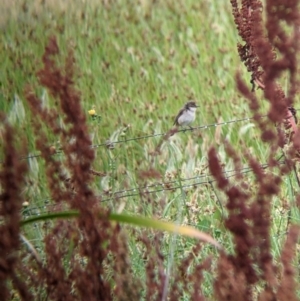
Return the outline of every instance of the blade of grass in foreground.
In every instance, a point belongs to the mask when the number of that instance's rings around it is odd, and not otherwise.
[[[221,245],[209,235],[194,228],[189,226],[184,226],[176,225],[172,223],[158,220],[152,218],[137,216],[111,213],[109,216],[109,220],[133,225],[165,231],[171,233],[175,233],[189,237],[195,238],[211,244],[220,249],[221,249]],[[35,222],[40,222],[48,220],[61,219],[74,218],[79,216],[79,211],[65,211],[63,212],[49,213],[31,217],[21,221],[21,227]]]

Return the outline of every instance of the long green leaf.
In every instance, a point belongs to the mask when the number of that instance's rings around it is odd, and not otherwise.
[[[150,228],[168,232],[170,233],[174,233],[190,237],[199,239],[203,241],[211,244],[220,249],[221,248],[220,244],[209,235],[194,228],[189,226],[183,226],[177,225],[173,223],[162,221],[151,218],[131,215],[119,214],[111,213],[108,218],[112,221]],[[61,219],[74,218],[79,216],[79,211],[65,211],[61,212],[49,213],[40,215],[28,218],[20,222],[22,226],[36,222],[57,219]]]

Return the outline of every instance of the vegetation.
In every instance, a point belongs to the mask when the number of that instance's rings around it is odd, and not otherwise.
[[[299,256],[295,256],[299,231],[299,178],[297,172],[299,137],[293,105],[297,98],[297,61],[300,17],[296,0],[279,5],[269,0],[263,6],[259,0],[241,1],[129,1],[42,1],[27,1],[3,2],[0,53],[2,63],[0,100],[2,149],[1,153],[0,244],[0,300],[297,300],[299,276],[296,271]],[[179,109],[191,98],[200,105],[193,131],[173,128],[173,121]]]

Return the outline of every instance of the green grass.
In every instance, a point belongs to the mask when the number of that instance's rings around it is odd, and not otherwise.
[[[76,87],[81,91],[82,107],[86,113],[93,144],[100,144],[109,139],[113,141],[166,132],[170,129],[177,112],[186,101],[192,98],[200,104],[195,126],[233,120],[252,116],[247,103],[235,90],[235,73],[240,68],[245,78],[249,78],[238,57],[236,46],[238,38],[231,14],[229,1],[143,1],[120,0],[110,5],[90,2],[83,5],[80,1],[73,1],[71,6],[60,7],[51,2],[48,8],[34,2],[25,6],[16,4],[9,7],[12,16],[1,24],[0,56],[2,64],[1,76],[0,109],[6,112],[11,120],[27,140],[30,154],[36,153],[29,111],[24,98],[24,89],[28,84],[35,89],[46,105],[52,106],[54,102],[38,84],[34,73],[41,68],[41,59],[48,37],[54,35],[58,38],[62,62],[70,47],[74,51],[77,69]],[[268,148],[261,141],[256,127],[250,120],[177,134],[163,144],[161,154],[155,157],[151,166],[160,172],[165,181],[176,181],[178,188],[174,191],[161,191],[151,194],[151,203],[138,195],[117,200],[113,199],[102,204],[116,211],[122,206],[124,212],[158,217],[181,224],[190,224],[203,231],[207,231],[224,246],[228,252],[234,252],[229,233],[224,230],[221,218],[222,211],[217,196],[225,206],[225,197],[208,185],[200,185],[195,188],[187,188],[193,181],[183,182],[182,179],[203,175],[208,176],[196,181],[205,181],[210,178],[207,166],[207,151],[211,145],[215,145],[226,170],[233,170],[233,165],[226,155],[222,141],[225,137],[241,153],[245,147],[263,163],[267,162]],[[95,148],[96,156],[93,169],[107,173],[105,178],[96,178],[93,187],[100,196],[107,190],[113,192],[155,184],[160,180],[144,180],[139,177],[140,171],[149,169],[152,158],[151,153],[160,141],[160,136],[116,144],[113,150],[102,147]],[[30,208],[43,207],[51,203],[44,173],[45,166],[40,158],[28,159],[30,168],[28,187],[24,193],[30,205],[24,209],[24,217],[30,215]],[[278,257],[286,228],[288,215],[284,211],[281,200],[274,201],[273,233],[274,255]],[[174,241],[167,233],[162,249],[167,258],[173,249],[175,262],[180,261],[192,248],[193,240],[176,236]],[[141,252],[133,239],[128,237],[135,273],[143,278],[143,261]],[[295,178],[292,173],[282,186],[282,198],[293,207],[296,186]],[[42,248],[40,241],[44,234],[43,229],[37,226],[26,231],[33,244]],[[195,254],[196,259],[200,260],[215,252],[210,246],[204,246],[201,254]],[[93,106],[101,118],[100,123],[93,121],[87,113]],[[293,208],[291,214],[293,221],[299,222],[299,212]],[[56,137],[48,133],[53,145],[60,147]],[[207,295],[211,294],[212,287],[208,285],[205,290]],[[246,174],[250,184],[252,175]]]

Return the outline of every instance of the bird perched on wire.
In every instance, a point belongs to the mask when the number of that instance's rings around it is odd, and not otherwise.
[[[196,116],[196,108],[198,107],[195,102],[196,101],[188,101],[184,106],[179,112],[175,119],[174,124],[174,125],[179,126],[189,126],[191,130],[193,128],[189,125],[195,120]]]

